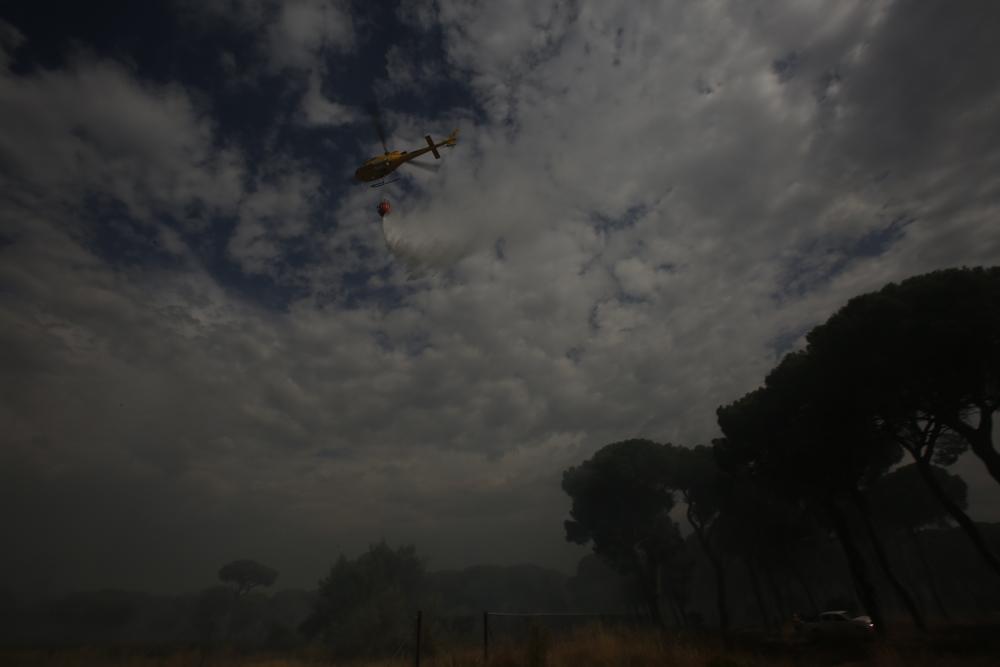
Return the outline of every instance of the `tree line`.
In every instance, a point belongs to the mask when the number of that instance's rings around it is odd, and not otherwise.
[[[806,348],[785,355],[759,388],[716,411],[722,436],[694,449],[638,439],[608,444],[584,462],[563,472],[562,489],[572,498],[571,518],[564,523],[567,541],[591,545],[598,558],[638,581],[649,618],[664,625],[663,595],[682,602],[685,579],[690,577],[690,559],[671,511],[681,501],[693,536],[714,574],[716,613],[723,630],[730,625],[727,563],[740,561],[765,618],[761,577],[771,576],[769,564],[779,558],[793,571],[821,541],[832,538],[839,542],[856,594],[879,634],[886,634],[885,605],[874,575],[885,581],[920,630],[926,628],[926,613],[899,572],[885,539],[904,540],[922,564],[939,613],[948,614],[920,538],[924,528],[955,522],[987,568],[1000,577],[996,546],[967,513],[966,482],[946,469],[970,450],[1000,483],[1000,455],[993,445],[993,418],[1000,405],[1000,267],[944,270],[918,276],[854,298],[806,336]]]

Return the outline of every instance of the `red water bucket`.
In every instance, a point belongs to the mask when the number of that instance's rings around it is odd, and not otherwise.
[[[381,217],[383,217],[391,213],[391,207],[389,201],[384,200],[378,205],[377,210]]]

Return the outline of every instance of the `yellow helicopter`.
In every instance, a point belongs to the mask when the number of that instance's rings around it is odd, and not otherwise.
[[[355,171],[355,178],[362,182],[381,181],[369,187],[381,187],[400,179],[385,182],[385,178],[403,164],[407,164],[435,172],[439,169],[437,165],[410,161],[428,152],[432,153],[436,159],[442,158],[437,149],[444,146],[454,147],[458,130],[457,128],[445,141],[435,143],[429,135],[425,137],[429,146],[413,151],[389,151],[377,106],[373,104],[368,108],[386,153],[368,160]]]

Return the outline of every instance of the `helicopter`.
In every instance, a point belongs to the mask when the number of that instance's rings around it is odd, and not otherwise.
[[[388,150],[385,134],[377,106],[371,103],[369,110],[383,147],[386,152],[382,155],[371,158],[355,171],[355,178],[362,182],[381,181],[369,187],[381,187],[400,179],[396,178],[388,182],[384,179],[403,164],[409,163],[414,166],[435,172],[439,169],[436,165],[410,161],[428,152],[432,153],[436,159],[442,158],[437,149],[444,146],[454,147],[458,130],[457,128],[445,141],[435,143],[429,134],[425,138],[429,146],[414,151],[392,152]]]

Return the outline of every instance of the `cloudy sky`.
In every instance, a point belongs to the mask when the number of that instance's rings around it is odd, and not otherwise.
[[[151,0],[147,2],[0,2],[0,434],[0,588],[54,592],[114,586],[175,593],[208,585],[225,561],[252,557],[280,570],[279,586],[312,586],[340,551],[353,558],[371,541],[414,542],[433,568],[532,562],[569,571],[587,549],[564,543],[562,525],[569,503],[558,487],[562,471],[610,442],[637,436],[692,446],[718,436],[714,410],[755,388],[778,359],[851,296],[939,267],[1000,264],[1000,42],[1000,3],[982,1],[682,0],[651,2],[229,0]],[[365,109],[371,99],[381,105],[391,150],[410,150],[461,129],[437,174],[401,168],[402,180],[381,190],[349,182],[355,168],[383,150]],[[971,484],[973,516],[1000,521],[1000,490],[973,459],[956,466]],[[374,209],[383,194],[394,208],[383,223]]]

